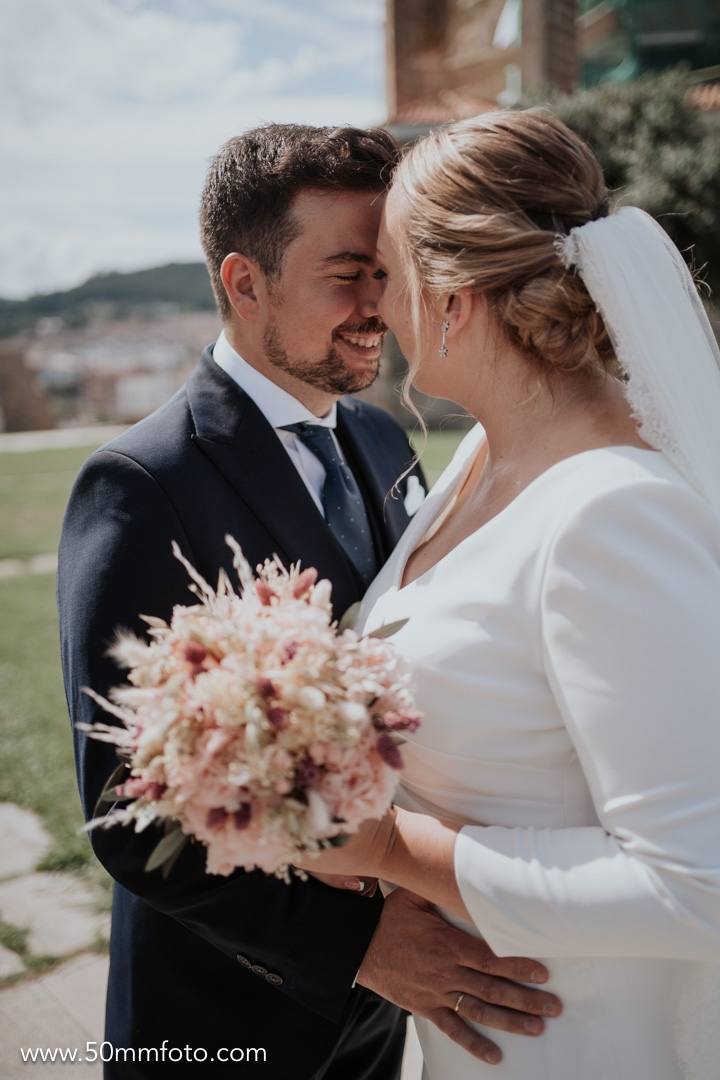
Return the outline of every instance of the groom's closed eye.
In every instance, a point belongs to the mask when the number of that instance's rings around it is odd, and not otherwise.
[[[360,279],[361,275],[361,270],[348,275],[334,275],[335,278],[339,280],[350,281],[356,281]],[[386,279],[388,275],[384,270],[378,269],[370,276],[375,280],[382,280]]]

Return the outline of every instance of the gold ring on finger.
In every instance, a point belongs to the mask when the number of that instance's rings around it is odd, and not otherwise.
[[[465,993],[460,993],[455,1004],[454,1009],[455,1014],[459,1014],[460,1007],[463,1000],[465,996]]]

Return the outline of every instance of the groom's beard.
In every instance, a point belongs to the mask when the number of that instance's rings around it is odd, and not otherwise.
[[[266,327],[263,342],[267,358],[274,366],[313,387],[327,393],[342,395],[357,392],[370,386],[378,376],[380,368],[380,360],[371,361],[364,367],[358,370],[349,369],[332,344],[321,361],[289,356],[276,325],[272,320]],[[380,319],[370,319],[352,327],[343,327],[344,334],[369,333],[384,334],[387,329]]]

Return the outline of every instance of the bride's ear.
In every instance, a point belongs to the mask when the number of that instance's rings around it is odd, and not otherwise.
[[[448,323],[448,336],[451,337],[464,328],[470,319],[474,306],[477,301],[477,294],[468,289],[462,289],[448,296],[443,317]]]

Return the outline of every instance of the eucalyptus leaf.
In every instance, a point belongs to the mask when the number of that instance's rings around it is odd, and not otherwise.
[[[178,859],[186,844],[184,843],[178,845],[176,849],[163,864],[161,868],[161,873],[164,880],[168,878],[170,873]],[[183,838],[187,841],[187,836]]]
[[[362,601],[357,601],[348,608],[343,615],[338,625],[338,629],[341,633],[348,629],[354,629],[362,605]]]
[[[172,857],[177,855],[186,842],[186,837],[181,828],[178,826],[170,832],[158,843],[149,857],[145,866],[145,870],[149,872],[160,867]]]
[[[340,834],[335,836],[328,838],[326,842],[330,847],[336,848],[344,846],[350,841],[350,834]]]
[[[93,818],[100,816],[100,808],[105,804],[115,802],[118,797],[116,789],[120,782],[126,778],[127,774],[127,766],[124,762],[120,762],[116,767],[103,788],[97,800],[93,814]]]
[[[367,635],[369,638],[384,639],[391,637],[398,632],[409,622],[409,618],[403,618],[387,624],[381,627]]]
[[[118,785],[113,787],[106,787],[98,798],[97,806],[99,807],[104,804],[110,804],[127,797],[121,795],[119,789],[122,785]]]

